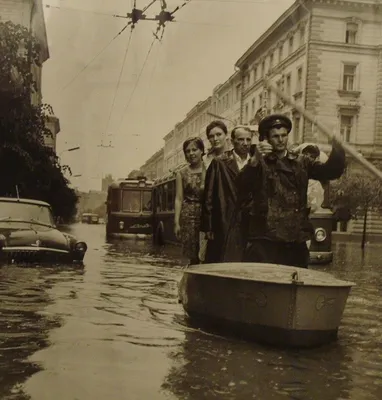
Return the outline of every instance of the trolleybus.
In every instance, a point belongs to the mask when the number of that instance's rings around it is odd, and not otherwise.
[[[83,213],[81,217],[81,222],[83,223],[94,224],[98,224],[99,222],[99,218],[98,214],[92,213]]]
[[[131,238],[138,239],[145,239],[152,238],[153,229],[152,224],[153,215],[152,210],[152,193],[153,181],[149,181],[144,177],[138,177],[135,179],[125,179],[114,182],[108,187],[107,203],[107,214],[106,231],[107,237]]]

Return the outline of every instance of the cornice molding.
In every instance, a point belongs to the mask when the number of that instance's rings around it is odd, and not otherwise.
[[[375,8],[375,7],[379,8],[381,6],[375,1],[367,1],[369,2],[361,1],[357,1],[335,0],[311,0],[309,1],[313,4],[324,4],[334,6],[348,6],[351,8]]]
[[[381,46],[377,45],[376,46],[372,45],[350,44],[339,42],[331,42],[327,41],[311,40],[310,45],[316,48],[322,49],[326,51],[333,51],[337,52],[338,49],[345,50],[351,50],[348,52],[352,52],[358,54],[362,53],[368,55],[377,54]]]

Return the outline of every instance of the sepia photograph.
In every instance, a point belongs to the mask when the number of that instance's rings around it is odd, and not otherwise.
[[[382,400],[382,121],[382,0],[0,0],[0,400]]]

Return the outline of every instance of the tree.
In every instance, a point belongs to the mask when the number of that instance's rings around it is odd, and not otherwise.
[[[332,183],[330,192],[331,204],[334,210],[347,210],[350,218],[355,219],[361,216],[363,217],[363,230],[361,246],[364,250],[366,240],[367,222],[368,213],[372,211],[382,211],[382,182],[378,179],[366,174],[367,173],[346,171],[341,178]]]
[[[32,104],[32,95],[38,90],[32,68],[40,67],[40,53],[39,44],[26,28],[9,22],[0,22],[0,196],[15,196],[17,185],[20,196],[42,200],[49,202],[56,216],[68,222],[73,218],[76,212],[77,197],[73,189],[68,186],[69,182],[64,176],[64,172],[71,169],[66,166],[61,166],[55,152],[44,145],[44,137],[52,135],[46,124],[47,117],[54,112],[48,104]]]

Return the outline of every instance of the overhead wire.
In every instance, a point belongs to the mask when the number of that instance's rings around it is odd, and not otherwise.
[[[120,123],[118,127],[117,132],[119,132],[123,123],[126,111],[127,111],[129,107],[140,80],[148,59],[153,47],[156,40],[158,40],[155,36],[153,40],[154,41],[152,41],[148,51],[145,58],[144,62],[139,73],[139,74],[132,91],[127,103],[122,113],[122,117],[120,121]]]
[[[132,24],[130,34],[123,61],[119,76],[118,81],[114,95],[113,100],[108,119],[105,132],[102,132],[100,138],[101,143],[97,158],[97,165],[100,165],[99,161],[103,146],[104,148],[102,139],[108,129],[111,118],[112,112],[114,108],[116,98],[122,75],[126,59],[132,36],[132,33],[136,23],[132,23],[132,21],[129,21],[128,25]],[[157,0],[154,0],[144,7],[143,11],[145,11],[154,4]],[[153,42],[147,55],[143,66],[141,72],[144,68],[153,45]],[[135,10],[136,7],[136,0],[132,0],[132,5]],[[111,139],[110,141],[110,146],[107,147],[111,147]],[[137,81],[140,79],[140,74]],[[123,122],[123,116],[122,119]],[[102,176],[102,171],[101,174]]]
[[[105,47],[103,47],[101,51],[100,51],[88,62],[86,64],[66,85],[60,90],[63,91],[73,83],[81,74],[83,72],[102,54],[104,53],[106,49],[110,46],[112,42],[126,30],[129,25],[131,25],[131,22],[129,22],[109,41]]]
[[[88,13],[93,14],[105,16],[111,16],[113,17],[114,15],[109,13],[96,11],[90,10],[81,9],[69,7],[56,6],[47,4],[45,4],[44,7],[49,9],[53,9],[65,11],[80,12]]]
[[[115,14],[104,12],[89,10],[82,9],[70,7],[56,6],[48,4],[44,4],[45,8],[58,10],[65,11],[88,13],[97,15],[114,17],[121,18],[127,18],[126,15]],[[269,1],[274,2],[282,2],[282,0],[193,0],[194,2],[207,3],[236,3],[251,4],[268,3]],[[141,11],[144,12],[152,5],[159,0],[152,0],[150,4],[146,6]]]
[[[125,116],[126,113],[130,105],[138,85],[146,64],[153,47],[155,42],[155,40],[161,41],[161,39],[159,39],[157,35],[159,32],[161,25],[159,25],[154,35],[154,38],[150,46],[143,64],[139,74],[132,91],[128,101],[123,111],[121,120],[117,131],[118,134],[122,126]],[[170,14],[171,15],[175,14],[177,12],[191,2],[191,0],[185,0],[182,4],[176,7]],[[162,9],[167,4],[161,2]],[[162,38],[164,33],[165,25],[163,25]],[[152,4],[155,2],[153,0]]]
[[[157,49],[154,57],[155,57],[154,67],[153,68],[151,72],[148,85],[148,89],[144,102],[144,109],[147,109],[147,107],[149,96],[151,84],[153,80],[158,64],[160,47],[157,46]],[[162,34],[161,40],[163,39],[163,35]],[[138,135],[134,135],[133,133],[133,136],[140,136]]]
[[[119,87],[120,85],[123,72],[127,57],[128,52],[130,45],[133,31],[133,27],[130,32],[129,38],[127,44],[125,51],[124,56],[119,75],[114,94],[111,107],[108,118],[105,130],[105,134],[107,132],[111,118],[112,113],[114,108],[115,102],[118,92]]]
[[[118,92],[119,87],[121,82],[123,72],[126,61],[127,55],[129,50],[133,32],[133,27],[132,25],[130,32],[129,38],[127,44],[124,55],[120,71],[113,98],[111,107],[109,112],[108,119],[106,125],[105,131],[101,132],[100,139],[99,139],[101,144],[99,147],[99,149],[97,157],[97,165],[99,165],[100,158],[103,146],[103,136],[107,133],[109,126],[109,125],[114,108],[115,102]]]

